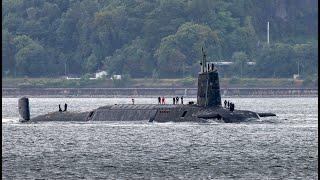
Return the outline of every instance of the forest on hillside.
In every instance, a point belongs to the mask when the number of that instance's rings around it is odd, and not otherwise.
[[[2,0],[2,74],[7,77],[56,77],[64,75],[66,70],[68,74],[80,76],[100,70],[105,70],[110,74],[119,74],[128,75],[133,78],[151,77],[156,78],[176,78],[196,75],[199,70],[199,63],[201,56],[201,47],[205,47],[209,61],[233,61],[234,64],[226,74],[231,77],[239,75],[240,71],[239,67],[243,67],[243,77],[290,77],[297,72],[298,63],[300,74],[305,77],[318,77],[318,0],[312,0]],[[244,65],[246,61],[255,61],[256,65],[248,70]],[[270,21],[270,44],[267,44],[267,21]]]

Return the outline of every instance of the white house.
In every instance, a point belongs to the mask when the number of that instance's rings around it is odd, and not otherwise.
[[[216,65],[224,66],[228,66],[234,64],[234,62],[228,61],[225,61],[221,62],[206,62],[208,63],[212,63]],[[251,62],[253,61],[249,62],[246,62],[247,65],[256,65],[256,62]]]
[[[300,77],[299,74],[293,74],[293,79],[295,80],[299,80]]]
[[[121,75],[114,75],[109,79],[115,79],[120,80],[121,79]]]
[[[66,76],[66,79],[69,80],[80,80],[82,78],[74,77],[70,77]]]
[[[107,76],[107,72],[105,71],[101,71],[96,73],[95,74],[95,78],[98,79],[104,77],[102,76]]]

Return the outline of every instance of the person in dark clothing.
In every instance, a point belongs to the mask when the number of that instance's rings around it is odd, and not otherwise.
[[[132,97],[132,103],[134,106],[134,99]]]
[[[183,104],[183,96],[181,96],[181,104]]]
[[[67,104],[65,103],[64,107],[64,111],[67,111]]]
[[[227,102],[227,106],[229,109],[230,105],[229,101],[227,101]]]
[[[177,95],[176,100],[177,105],[179,102],[179,97]]]
[[[63,112],[62,111],[60,104],[59,105],[59,112]]]
[[[173,104],[175,104],[175,98],[173,96]]]
[[[158,97],[158,104],[161,104],[161,97]]]
[[[224,104],[225,109],[227,105],[227,101],[225,99]]]
[[[232,111],[233,113],[234,109],[234,104],[232,103],[230,103],[230,111]]]

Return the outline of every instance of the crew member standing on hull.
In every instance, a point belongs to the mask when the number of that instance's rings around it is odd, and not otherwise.
[[[177,95],[176,100],[177,105],[179,102],[179,97]]]
[[[181,96],[181,104],[183,104],[183,96]]]
[[[134,106],[134,99],[132,97],[132,103]]]
[[[64,107],[64,111],[67,111],[67,104],[65,103]]]
[[[59,112],[62,112],[61,105],[59,103]]]
[[[225,99],[224,104],[225,109],[226,108],[227,102]]]
[[[173,96],[173,104],[175,104],[175,98]]]
[[[161,97],[158,97],[158,104],[161,104]]]
[[[227,106],[229,109],[230,105],[229,101],[227,101],[227,102]]]
[[[162,97],[162,103],[160,104],[165,104],[165,99],[166,98]]]
[[[230,103],[230,111],[233,112],[234,110],[234,104],[232,103]]]

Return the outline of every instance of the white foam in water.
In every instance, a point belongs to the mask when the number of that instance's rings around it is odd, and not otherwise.
[[[19,122],[19,118],[15,117],[11,117],[13,118],[2,118],[2,123],[18,123]]]

